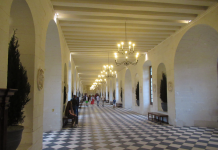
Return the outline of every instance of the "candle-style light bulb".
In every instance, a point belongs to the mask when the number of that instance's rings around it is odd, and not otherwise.
[[[120,44],[118,44],[118,52],[120,49]]]
[[[124,42],[121,42],[122,48],[123,51]]]

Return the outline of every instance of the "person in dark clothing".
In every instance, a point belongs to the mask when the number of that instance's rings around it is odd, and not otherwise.
[[[75,127],[77,127],[78,123],[78,116],[75,115],[72,105],[72,102],[70,101],[68,101],[67,106],[65,112],[65,116],[67,116],[69,118],[73,118],[72,127],[74,123],[75,121]]]
[[[74,112],[78,117],[78,112],[79,102],[76,95],[75,96],[74,94],[73,99],[71,99],[72,104]]]

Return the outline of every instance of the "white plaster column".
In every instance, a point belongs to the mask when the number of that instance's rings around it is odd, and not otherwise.
[[[102,83],[101,86],[101,97],[102,97],[103,85]]]
[[[108,84],[107,82],[106,89],[106,100],[109,100],[108,95]]]
[[[109,85],[110,85],[109,88],[109,99],[111,103],[113,100],[113,82],[110,78]]]

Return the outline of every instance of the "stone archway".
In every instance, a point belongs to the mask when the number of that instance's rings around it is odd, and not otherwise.
[[[177,48],[175,56],[174,68],[175,71],[174,75],[175,79],[175,92],[176,126],[199,126],[214,127],[218,127],[217,120],[218,116],[217,101],[218,97],[217,86],[217,68],[218,46],[218,34],[216,30],[209,26],[201,24],[202,25],[197,25],[191,28],[185,33],[180,42]]]
[[[133,94],[132,89],[132,84],[131,73],[129,69],[126,70],[125,79],[125,88],[124,93],[125,91],[124,103],[124,107],[127,108],[132,108],[132,103],[133,105],[132,98],[132,92]]]
[[[43,130],[44,132],[48,131],[52,131],[61,129],[62,121],[62,114],[61,110],[62,110],[61,106],[63,105],[62,102],[62,96],[61,98],[62,92],[62,78],[61,51],[59,35],[58,30],[56,23],[52,20],[51,20],[48,25],[46,37],[45,52],[45,69],[44,90],[44,100],[43,121]]]
[[[34,77],[35,77],[35,73],[37,70],[35,66],[35,58],[36,60],[35,51],[35,30],[33,18],[31,11],[26,1],[24,0],[14,0],[12,3],[10,11],[10,18],[9,37],[10,39],[15,29],[16,31],[16,35],[18,38],[20,57],[20,59],[23,65],[27,71],[28,80],[31,86],[30,92],[29,96],[30,100],[24,108],[24,116],[25,116],[23,125],[24,129],[21,144],[23,143],[28,144],[32,144],[33,142],[33,134],[43,125],[39,123],[38,123],[36,128],[34,128],[34,126],[33,122],[36,122],[43,114],[43,112],[40,112],[36,113],[33,108],[36,108],[40,110],[42,109],[42,106],[37,102],[38,103],[35,102],[39,100],[38,99],[34,99],[35,93],[38,90],[34,88],[38,86],[34,85],[36,84]]]

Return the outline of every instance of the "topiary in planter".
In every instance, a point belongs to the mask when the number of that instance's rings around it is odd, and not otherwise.
[[[167,111],[167,81],[166,76],[163,72],[162,74],[162,77],[160,87],[160,99],[161,99],[163,103],[160,105],[162,105],[162,109],[165,111]]]
[[[17,126],[18,125],[22,123],[23,123],[24,119],[25,118],[23,109],[26,104],[30,101],[29,95],[30,91],[30,85],[28,81],[27,72],[23,66],[20,60],[20,54],[18,48],[19,48],[18,39],[16,36],[16,31],[14,31],[14,33],[10,41],[8,51],[8,71],[7,84],[7,88],[15,89],[19,89],[18,90],[9,100],[10,104],[8,110],[8,132],[12,132],[12,130],[16,132],[16,127],[18,131],[23,130],[23,127]],[[7,149],[9,149],[13,145],[10,143],[8,143]],[[17,140],[19,146],[20,140]],[[13,139],[10,140],[13,142]],[[21,136],[20,134],[20,138],[21,140]],[[10,142],[9,139],[8,142]],[[23,132],[18,132],[21,133]],[[11,136],[14,137],[16,136]]]
[[[122,86],[121,89],[121,94],[120,92],[121,99],[121,103],[122,101]]]
[[[135,95],[136,93],[136,103],[138,107],[140,105],[139,100],[139,83],[138,81],[136,88]]]

